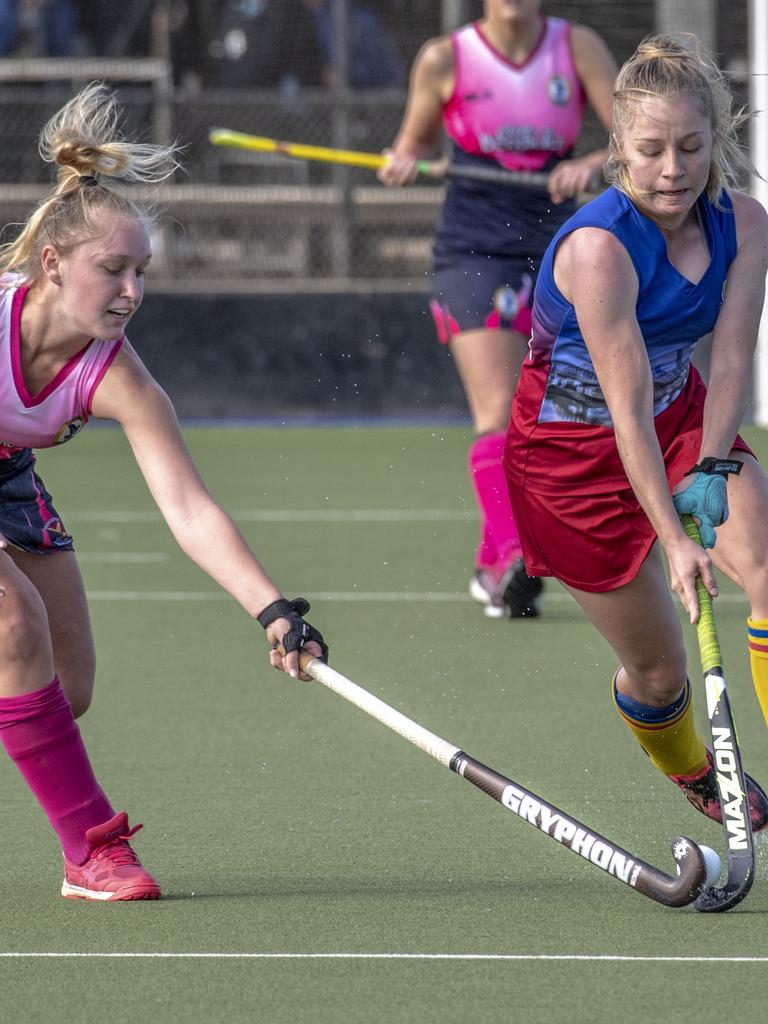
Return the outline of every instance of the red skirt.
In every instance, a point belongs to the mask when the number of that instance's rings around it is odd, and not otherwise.
[[[537,423],[535,417],[543,390],[536,378],[546,374],[547,367],[525,366],[515,400],[504,453],[504,464],[511,502],[529,575],[553,576],[575,589],[601,593],[621,586],[633,579],[657,538],[652,525],[639,503],[623,469],[613,429],[574,423]],[[682,393],[654,422],[664,460],[670,492],[698,460],[706,389],[697,371],[692,367]],[[739,435],[732,448],[754,454]]]

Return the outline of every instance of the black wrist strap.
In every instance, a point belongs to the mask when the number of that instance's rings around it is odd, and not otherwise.
[[[297,598],[290,602],[284,598],[280,598],[269,605],[257,616],[257,620],[261,626],[265,629],[278,618],[285,618],[289,619],[294,615],[303,616],[309,609],[309,603],[303,598]]]
[[[740,460],[730,459],[720,459],[713,457],[707,457],[687,471],[686,476],[696,473],[703,473],[707,475],[720,475],[726,477],[730,474],[739,475],[743,464]]]

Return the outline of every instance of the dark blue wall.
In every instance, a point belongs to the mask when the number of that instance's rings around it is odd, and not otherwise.
[[[436,342],[426,294],[198,296],[149,294],[130,326],[129,337],[155,377],[168,391],[183,418],[207,417],[254,418],[296,415],[363,418],[371,416],[463,417],[467,415],[463,393],[448,350]]]

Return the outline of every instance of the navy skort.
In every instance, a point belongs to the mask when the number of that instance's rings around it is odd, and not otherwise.
[[[20,449],[9,457],[0,460],[0,531],[14,547],[35,554],[46,555],[57,551],[74,549],[72,537],[66,530],[41,479],[35,471],[35,457],[31,449]]]

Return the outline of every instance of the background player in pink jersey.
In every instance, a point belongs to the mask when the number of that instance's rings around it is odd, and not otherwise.
[[[469,468],[481,515],[481,534],[470,591],[491,617],[536,615],[541,581],[526,574],[501,464],[505,431],[518,374],[529,336],[533,285],[541,257],[553,235],[574,209],[573,198],[599,179],[607,148],[573,160],[569,157],[579,134],[586,99],[605,126],[609,127],[616,65],[603,42],[592,30],[540,14],[541,0],[485,0],[483,19],[448,36],[428,40],[414,62],[405,114],[387,164],[378,175],[386,185],[408,185],[416,179],[416,161],[433,153],[442,124],[453,142],[453,162],[499,164],[511,170],[550,170],[548,189],[537,190],[457,180],[449,185],[434,247],[432,309],[440,341],[449,343],[468,399],[476,437],[469,451]]]
[[[0,641],[0,738],[39,802],[61,842],[65,864],[63,896],[99,900],[153,899],[161,895],[157,882],[141,866],[127,840],[132,835],[125,812],[116,813],[95,778],[75,720],[90,704],[94,680],[93,641],[84,588],[72,544],[35,469],[31,447],[45,447],[71,439],[91,415],[117,421],[123,428],[154,499],[183,550],[266,628],[272,665],[298,677],[298,652],[304,645],[317,656],[328,653],[320,634],[301,617],[309,608],[304,599],[286,602],[231,520],[209,495],[187,451],[171,404],[125,338],[125,327],[142,302],[145,271],[151,257],[147,215],[105,181],[112,177],[131,182],[161,181],[177,167],[173,149],[124,141],[118,133],[113,96],[96,83],[79,93],[43,128],[40,152],[58,167],[58,185],[0,256]]]

